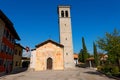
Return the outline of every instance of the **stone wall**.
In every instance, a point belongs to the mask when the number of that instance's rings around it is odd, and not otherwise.
[[[35,66],[36,62],[35,64],[36,60],[36,50],[32,50],[34,51],[31,51],[30,63],[30,67],[31,69],[35,69]]]

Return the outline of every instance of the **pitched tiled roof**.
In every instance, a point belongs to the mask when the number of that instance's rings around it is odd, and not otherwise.
[[[43,42],[35,46],[35,47],[39,47],[49,42],[50,42],[58,46],[63,47],[65,47],[63,45],[58,43],[54,41],[49,39],[49,40]]]
[[[26,49],[19,43],[16,43],[14,44],[22,48],[22,49]]]
[[[87,58],[87,62],[88,61],[94,60],[94,57],[89,57],[91,58]]]
[[[74,58],[78,58],[78,54],[74,54]]]

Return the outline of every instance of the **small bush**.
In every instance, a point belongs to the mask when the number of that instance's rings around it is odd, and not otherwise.
[[[120,76],[119,67],[117,66],[113,66],[111,72],[113,76]]]
[[[119,67],[118,66],[114,66],[106,65],[102,67],[100,67],[102,66],[98,67],[98,71],[99,70],[105,73],[106,74],[111,76],[112,75],[113,76],[120,77]]]
[[[102,69],[102,71],[106,73],[111,72],[112,68],[111,66],[104,66]]]
[[[114,66],[113,68],[112,66],[112,70],[111,73],[116,74],[120,73],[119,72],[119,67],[118,66]]]
[[[97,66],[97,70],[100,71],[104,68],[101,66]]]
[[[116,74],[112,74],[112,76],[119,77],[120,79],[120,73]]]
[[[113,75],[109,72],[105,73],[110,76]]]

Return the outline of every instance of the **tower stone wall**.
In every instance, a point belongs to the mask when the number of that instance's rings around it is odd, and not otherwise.
[[[74,66],[73,51],[72,35],[71,21],[70,10],[70,6],[58,6],[58,11],[59,19],[59,23],[60,37],[60,44],[63,44],[64,46],[64,64],[65,68],[73,68]]]

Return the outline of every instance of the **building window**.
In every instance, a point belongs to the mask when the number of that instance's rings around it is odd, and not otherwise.
[[[15,43],[15,39],[13,37],[12,39],[12,43]]]
[[[65,11],[65,16],[68,17],[68,11]]]
[[[3,52],[6,52],[6,45],[3,45]]]
[[[15,49],[15,55],[17,55],[17,49]]]
[[[19,66],[21,66],[21,61],[19,61]]]
[[[21,51],[19,51],[19,56],[21,56]]]
[[[10,38],[10,42],[12,42],[12,35]]]
[[[68,55],[68,53],[65,54]]]
[[[61,17],[64,17],[64,11],[61,11]]]
[[[14,55],[14,51],[15,52],[12,48],[11,50],[11,55]]]
[[[9,48],[9,54],[12,55],[12,50],[13,49]]]
[[[5,59],[3,64],[4,68],[6,68],[6,63]]]
[[[8,38],[9,34],[8,30],[7,32],[6,30],[6,38]]]
[[[9,35],[9,39],[11,43],[11,35]]]
[[[8,53],[11,55],[9,46],[8,49]]]
[[[6,46],[6,50],[5,51],[7,55],[8,53],[8,46]]]
[[[1,52],[5,51],[4,50],[4,44],[2,42],[1,47]]]
[[[0,44],[0,52],[2,52],[2,49]]]
[[[17,60],[15,66],[18,66],[18,63]]]
[[[6,38],[6,29],[4,29],[4,35]]]
[[[3,64],[3,59],[0,58],[0,66],[4,65]]]
[[[8,48],[8,52],[11,56],[10,49],[10,48]]]
[[[66,39],[67,41],[67,38]]]
[[[67,25],[65,24],[64,24],[65,26]]]

